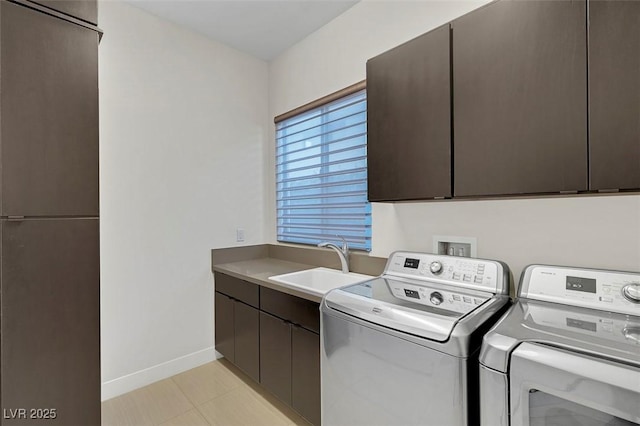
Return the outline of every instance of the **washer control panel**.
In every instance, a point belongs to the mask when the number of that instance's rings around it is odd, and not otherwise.
[[[525,268],[519,296],[527,298],[590,308],[633,315],[640,315],[640,273],[599,270],[540,265],[533,265]]]
[[[440,308],[450,311],[456,312],[463,315],[473,310],[488,300],[489,296],[464,294],[464,292],[457,292],[449,291],[437,286],[431,286],[417,285],[400,281],[396,281],[388,280],[389,285],[392,293],[396,298],[423,305]]]
[[[508,271],[502,263],[489,260],[452,256],[405,252],[395,252],[390,257],[385,270],[385,274],[424,280],[502,294],[508,294],[509,289],[508,280]]]

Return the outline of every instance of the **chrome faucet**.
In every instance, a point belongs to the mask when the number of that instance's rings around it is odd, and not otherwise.
[[[323,247],[330,248],[337,252],[341,262],[342,272],[345,273],[349,273],[349,249],[347,241],[342,237],[338,237],[342,239],[342,247],[337,247],[339,246],[335,244],[330,242],[322,242],[318,244],[318,247]]]

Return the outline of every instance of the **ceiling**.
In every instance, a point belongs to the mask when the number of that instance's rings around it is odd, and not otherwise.
[[[193,30],[255,57],[268,61],[324,25],[357,3],[360,0],[184,0],[127,0],[129,4],[147,11],[152,14]]]

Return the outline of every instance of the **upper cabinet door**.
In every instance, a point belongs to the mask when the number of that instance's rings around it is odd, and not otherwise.
[[[386,201],[451,197],[451,156],[450,63],[450,31],[448,24],[367,61],[368,159],[368,193],[370,201]]]
[[[98,34],[91,30],[13,3],[3,1],[0,5],[2,12],[0,17],[2,60],[0,67],[0,135],[2,158],[2,215],[42,216],[53,215],[98,215],[98,45]]]
[[[587,182],[586,5],[586,1],[512,1],[504,0],[489,5],[453,21],[454,196],[466,196],[546,193],[587,190]]]
[[[30,0],[34,2],[79,19],[83,20],[92,24],[97,25],[97,0]]]
[[[589,117],[590,162],[591,174],[590,190],[622,189],[640,189],[640,1],[609,0],[611,1],[589,1],[589,86],[590,90]]]

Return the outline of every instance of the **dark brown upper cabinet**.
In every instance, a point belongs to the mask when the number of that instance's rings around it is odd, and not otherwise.
[[[451,197],[451,118],[450,95],[450,28],[447,24],[369,60],[367,66],[368,197],[370,201],[392,201]]]
[[[1,173],[2,216],[97,216],[99,212],[98,173],[98,32],[13,3],[2,1],[1,6],[0,40],[2,55],[0,67],[0,101],[2,118],[0,138],[2,144]]]
[[[590,178],[590,190],[631,189],[640,189],[640,2],[636,1],[608,0],[610,1],[589,1],[589,136],[591,180]]]
[[[74,17],[92,24],[97,25],[97,0],[30,0],[34,2],[70,16]]]
[[[505,195],[583,191],[588,189],[587,150],[587,106],[586,1],[497,1],[452,22],[453,40],[454,196]]]

